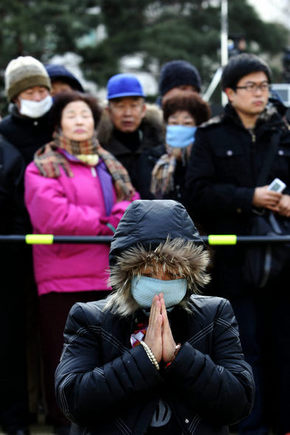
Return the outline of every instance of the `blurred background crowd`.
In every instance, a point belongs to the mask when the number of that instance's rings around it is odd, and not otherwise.
[[[288,219],[290,215],[289,193],[268,196],[266,184],[278,175],[290,187],[288,108],[290,104],[290,31],[283,19],[290,5],[284,1],[276,22],[265,21],[248,0],[231,0],[227,6],[227,62],[221,66],[221,1],[142,1],[137,3],[131,0],[81,1],[11,1],[1,7],[0,102],[0,234],[111,235],[128,206],[135,199],[174,199],[185,205],[203,233],[235,233],[246,231],[252,209],[266,208]],[[2,297],[0,317],[3,354],[0,364],[0,423],[5,433],[17,435],[29,434],[29,424],[38,422],[40,412],[58,435],[69,433],[69,423],[57,407],[54,391],[54,373],[61,354],[63,328],[70,308],[76,301],[90,301],[106,297],[110,290],[107,284],[108,244],[35,246],[16,245],[6,241],[0,245],[2,278],[1,291]],[[289,356],[288,308],[289,297],[283,291],[274,304],[261,304],[261,293],[252,294],[250,287],[243,282],[241,267],[243,252],[217,250],[213,255],[213,282],[206,290],[207,294],[224,296],[231,300],[241,328],[241,338],[247,360],[253,365],[257,389],[257,400],[252,414],[239,429],[241,434],[267,435],[270,427],[279,435],[290,432],[287,365]],[[276,129],[280,133],[274,169],[269,171],[267,183],[257,185],[258,174],[265,158],[264,144],[272,143],[272,132]],[[267,323],[274,326],[268,344],[279,361],[264,361],[266,333],[260,333]],[[272,378],[265,386],[260,377],[267,378],[273,367],[281,375],[276,383]],[[278,282],[269,284],[266,295],[270,296],[275,286],[285,281],[285,274],[280,274]],[[269,410],[268,396],[277,395],[277,408]],[[249,155],[253,162],[251,175],[247,172]],[[255,98],[253,112],[249,98]],[[247,328],[250,319],[255,328]]]

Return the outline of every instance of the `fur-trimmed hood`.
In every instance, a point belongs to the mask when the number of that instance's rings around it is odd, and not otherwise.
[[[108,299],[106,307],[123,316],[131,314],[139,308],[131,293],[131,281],[134,276],[140,276],[143,269],[148,266],[152,269],[162,266],[163,270],[172,276],[186,279],[188,284],[186,298],[180,303],[185,306],[190,294],[198,292],[198,288],[203,286],[209,282],[209,277],[206,271],[209,261],[208,251],[204,247],[202,241],[192,221],[184,208],[180,203],[170,200],[139,200],[133,202],[128,208],[122,218],[112,241],[110,253],[110,284],[114,291]]]

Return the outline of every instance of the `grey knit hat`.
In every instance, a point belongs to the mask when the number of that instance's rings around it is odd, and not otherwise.
[[[46,70],[42,63],[36,59],[30,56],[19,56],[19,57],[10,61],[5,71],[5,90],[8,100],[11,101],[12,100],[23,91],[31,87],[38,86],[43,86],[50,90],[51,88],[51,84],[50,79]]]

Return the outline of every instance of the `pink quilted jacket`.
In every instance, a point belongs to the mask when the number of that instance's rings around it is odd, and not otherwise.
[[[34,163],[28,165],[25,175],[25,201],[32,222],[34,233],[61,235],[113,235],[112,230],[99,220],[106,215],[103,195],[99,179],[94,169],[77,162],[70,162],[74,177],[69,178],[62,169],[60,178],[48,178],[41,175]],[[99,244],[57,244],[53,245],[33,245],[34,269],[39,295],[51,292],[68,292],[98,290],[105,290],[109,288],[107,284],[108,272],[108,261],[109,245]],[[130,201],[116,202],[116,196],[114,191],[114,203],[109,221],[116,227]],[[138,199],[140,195],[136,194],[134,199]]]

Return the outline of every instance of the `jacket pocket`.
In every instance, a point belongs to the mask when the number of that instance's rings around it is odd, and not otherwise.
[[[243,177],[245,169],[249,166],[246,161],[246,155],[245,151],[240,148],[236,148],[231,146],[225,146],[221,149],[214,149],[214,156],[215,174],[217,178],[217,181],[236,183],[240,184],[241,176]]]
[[[287,186],[289,190],[290,186],[290,149],[287,147],[282,146],[278,146],[275,159],[274,161],[270,172],[269,181],[270,182],[276,177],[280,178]]]

